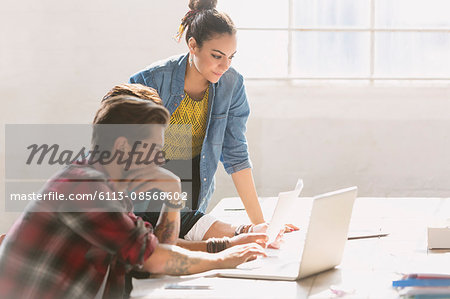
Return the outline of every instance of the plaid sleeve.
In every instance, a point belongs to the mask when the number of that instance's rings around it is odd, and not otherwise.
[[[158,242],[147,223],[138,218],[134,221],[126,213],[110,212],[94,212],[90,213],[59,213],[58,218],[76,233],[90,243],[114,255],[127,264],[134,266],[142,265],[145,260],[150,256],[156,247]]]
[[[121,212],[62,212],[57,213],[59,220],[69,227],[73,231],[81,237],[93,245],[111,254],[115,255],[126,264],[133,266],[140,266],[152,253],[156,247],[158,242],[150,224],[137,217],[133,213]],[[110,187],[100,182],[96,189],[100,190]],[[87,193],[86,189],[82,190],[72,190],[72,192],[80,192]]]

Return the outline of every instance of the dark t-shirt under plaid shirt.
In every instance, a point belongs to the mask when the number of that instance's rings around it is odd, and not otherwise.
[[[125,272],[133,268],[140,268],[144,262],[152,254],[158,243],[150,224],[135,216],[130,210],[130,202],[118,201],[112,204],[118,205],[117,212],[42,212],[42,202],[34,202],[14,224],[0,248],[0,298],[93,298],[99,290],[109,266],[109,274],[107,279],[103,298],[121,298],[123,294]],[[88,165],[70,165],[50,180],[43,189],[42,193],[53,191],[65,194],[92,194],[96,191],[112,193],[113,189],[104,173]],[[66,183],[70,181],[78,181],[75,183]]]

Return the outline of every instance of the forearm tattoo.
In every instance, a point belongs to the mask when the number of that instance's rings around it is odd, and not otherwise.
[[[187,255],[177,252],[173,251],[169,251],[169,257],[165,265],[165,273],[171,275],[182,275],[193,274],[193,270],[190,268],[194,265],[200,263],[201,259],[194,257],[188,257]]]
[[[159,220],[156,228],[155,229],[155,234],[157,237],[160,243],[167,244],[174,244],[178,238],[179,229],[179,225],[180,224],[175,221],[171,220],[169,220],[167,213],[163,210],[160,215],[160,219]]]

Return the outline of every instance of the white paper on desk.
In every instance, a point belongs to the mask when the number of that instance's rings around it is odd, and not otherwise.
[[[303,183],[302,179],[299,179],[294,190],[292,191],[279,193],[278,197],[278,201],[273,214],[266,233],[269,237],[268,244],[273,243],[279,233],[284,227],[286,220],[287,219],[291,218],[291,214],[295,211],[292,208],[293,204],[293,200],[297,199],[303,188]]]
[[[175,276],[163,275],[146,279],[139,279],[133,278],[132,281],[133,288],[129,298],[141,297],[147,298],[154,298],[161,297],[162,292],[166,292],[164,288],[168,284],[200,284],[204,285],[202,279],[206,277],[216,277],[219,270],[211,270],[208,271],[191,275]]]

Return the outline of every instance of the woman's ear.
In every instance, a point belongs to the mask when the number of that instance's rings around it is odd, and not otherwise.
[[[190,54],[194,55],[196,52],[198,48],[197,42],[196,41],[194,37],[190,37],[188,41],[188,46]]]

